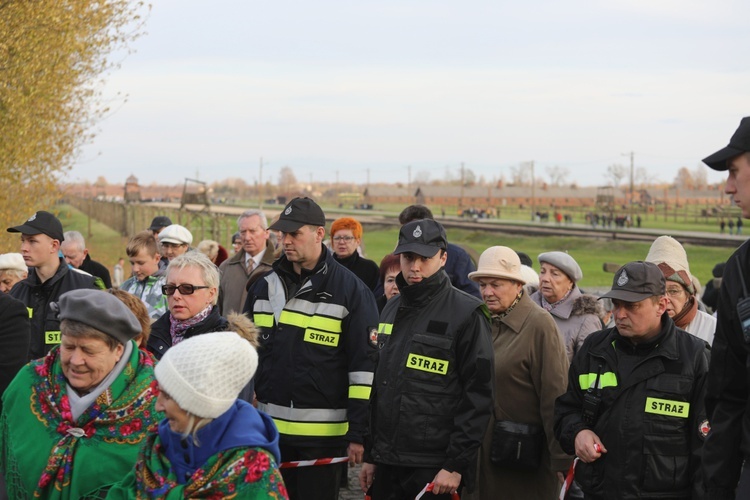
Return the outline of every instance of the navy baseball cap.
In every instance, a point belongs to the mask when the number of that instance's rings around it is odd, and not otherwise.
[[[414,253],[423,257],[431,258],[441,249],[447,249],[447,237],[443,226],[437,221],[430,219],[422,219],[409,222],[403,225],[400,230],[398,244],[393,253],[397,255],[403,253]]]
[[[658,296],[666,294],[666,284],[664,276],[662,272],[656,264],[649,262],[639,261],[635,261],[627,264],[620,268],[615,274],[613,281],[612,289],[608,292],[600,297],[614,299],[632,303],[639,302],[653,296]]]
[[[27,235],[44,234],[61,242],[64,241],[63,228],[59,219],[51,213],[44,211],[37,211],[23,224],[18,226],[7,228],[7,232],[16,233],[21,233]]]
[[[303,198],[299,197],[290,201],[280,215],[278,220],[268,228],[288,233],[293,232],[306,225],[321,226],[326,226],[324,211],[312,199],[305,197]]]
[[[750,150],[750,117],[744,117],[741,121],[739,126],[731,138],[728,145],[724,148],[705,158],[703,162],[711,168],[718,171],[727,171],[730,166],[726,163],[731,159]]]

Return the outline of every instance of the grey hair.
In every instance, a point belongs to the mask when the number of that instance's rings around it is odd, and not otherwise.
[[[240,214],[237,220],[238,228],[242,220],[242,219],[254,216],[258,216],[260,220],[262,229],[267,229],[268,227],[267,217],[263,211],[258,209],[248,209]]]
[[[86,248],[85,244],[85,240],[82,234],[78,231],[68,231],[63,234],[64,239],[64,243],[73,243],[77,244],[82,251]]]
[[[185,253],[177,257],[170,261],[166,269],[166,273],[167,277],[172,270],[180,270],[189,267],[193,267],[199,269],[204,282],[207,286],[218,289],[219,285],[219,271],[217,267],[207,256],[200,252],[192,250]],[[218,299],[218,293],[216,293],[212,302],[215,305]]]

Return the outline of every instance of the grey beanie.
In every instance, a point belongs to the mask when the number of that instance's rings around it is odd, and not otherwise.
[[[58,318],[62,320],[69,319],[85,324],[108,335],[125,344],[141,332],[141,325],[129,308],[120,300],[113,295],[100,290],[90,289],[79,289],[66,292],[60,296],[59,302],[51,304],[52,309],[58,312]]]
[[[581,268],[578,264],[567,252],[556,251],[539,254],[538,259],[540,265],[545,262],[550,264],[560,269],[576,284],[583,276]]]

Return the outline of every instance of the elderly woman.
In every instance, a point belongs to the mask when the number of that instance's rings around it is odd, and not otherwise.
[[[484,251],[480,257],[477,271],[470,273],[469,278],[478,283],[484,301],[491,313],[495,376],[495,391],[494,414],[482,444],[477,486],[474,492],[465,497],[470,500],[519,499],[554,499],[561,487],[556,473],[566,471],[572,460],[562,451],[553,433],[555,399],[566,391],[568,363],[563,343],[551,316],[530,300],[525,290],[520,260],[515,251],[505,246],[495,246]],[[533,436],[521,449],[532,452],[527,456],[518,456],[518,439],[524,440]],[[492,446],[496,444],[509,444],[504,448]]]
[[[330,233],[331,235],[331,245],[336,261],[351,271],[361,280],[366,284],[371,291],[374,291],[378,284],[379,272],[377,264],[373,261],[364,258],[359,255],[358,249],[362,242],[362,238],[363,230],[361,224],[355,219],[349,217],[346,217],[335,220],[332,224]]]
[[[288,497],[278,468],[280,452],[278,442],[279,434],[271,419],[248,403],[237,399],[239,392],[251,379],[257,367],[259,357],[250,342],[233,332],[216,332],[190,338],[169,350],[158,364],[155,373],[160,392],[157,406],[166,416],[144,446],[132,471],[106,497],[110,500],[137,498],[206,498],[279,499]]]
[[[196,249],[200,252],[204,254],[218,267],[228,258],[228,251],[216,241],[212,240],[203,240],[197,245]]]
[[[193,236],[189,230],[183,226],[178,224],[173,224],[163,229],[158,235],[158,239],[162,255],[170,261],[179,256],[187,253],[193,240]]]
[[[539,283],[539,288],[530,298],[552,315],[564,340],[569,362],[570,363],[588,335],[601,329],[601,323],[596,313],[597,309],[597,299],[590,295],[584,295],[577,286],[577,282],[583,277],[582,270],[576,261],[568,253],[557,251],[541,253],[537,258],[540,264]]]
[[[676,326],[705,341],[712,345],[717,322],[716,318],[699,309],[699,303],[696,287],[690,271],[687,256],[683,246],[675,239],[669,236],[660,236],[653,243],[645,260],[657,265],[666,279],[666,293],[669,300],[667,308],[667,313],[673,320]]]
[[[52,309],[59,311],[61,332],[60,343],[43,358],[31,362],[19,372],[5,393],[0,436],[1,441],[0,468],[6,480],[9,498],[79,499],[92,497],[101,498],[109,487],[119,481],[129,471],[136,459],[147,429],[162,418],[155,408],[157,392],[154,377],[152,358],[139,350],[131,339],[141,331],[138,321],[126,306],[115,297],[102,291],[81,289],[64,293]]]
[[[28,276],[28,268],[21,254],[19,253],[9,253],[0,255],[0,292],[8,294],[15,284]]]
[[[218,268],[203,254],[198,252],[189,252],[171,260],[166,270],[166,281],[161,290],[167,298],[168,312],[152,324],[151,332],[147,344],[148,349],[158,360],[172,346],[187,338],[204,333],[227,330],[227,318],[222,317],[216,304],[218,298],[219,274]]]
[[[383,288],[384,294],[376,300],[380,313],[389,299],[400,293],[396,282],[396,276],[401,272],[400,263],[400,256],[388,253],[381,261],[379,271],[380,284]]]
[[[132,339],[138,347],[148,353],[146,346],[151,329],[151,322],[148,310],[142,301],[134,295],[117,288],[110,288],[105,291],[114,296],[124,303],[135,316],[139,323],[141,328],[140,332]]]

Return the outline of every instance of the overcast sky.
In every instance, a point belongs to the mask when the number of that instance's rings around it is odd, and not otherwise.
[[[750,2],[738,0],[610,0],[606,1],[408,0],[350,1],[154,0],[144,36],[132,45],[136,50],[108,80],[104,95],[128,94],[127,103],[113,102],[116,110],[100,123],[98,137],[82,153],[68,179],[93,181],[99,174],[117,184],[133,173],[142,182],[180,182],[187,177],[210,181],[239,176],[251,184],[258,180],[260,157],[264,158],[263,180],[277,181],[281,167],[290,166],[300,181],[335,181],[370,182],[408,182],[408,175],[441,179],[459,172],[461,163],[486,180],[510,177],[513,168],[534,159],[537,177],[556,166],[569,170],[568,181],[586,185],[605,185],[608,164],[630,165],[629,152],[634,151],[635,167],[647,168],[659,180],[672,182],[680,166],[695,170],[702,158],[724,146],[750,107],[750,65],[745,51],[750,45]],[[711,171],[710,182],[725,178]]]

